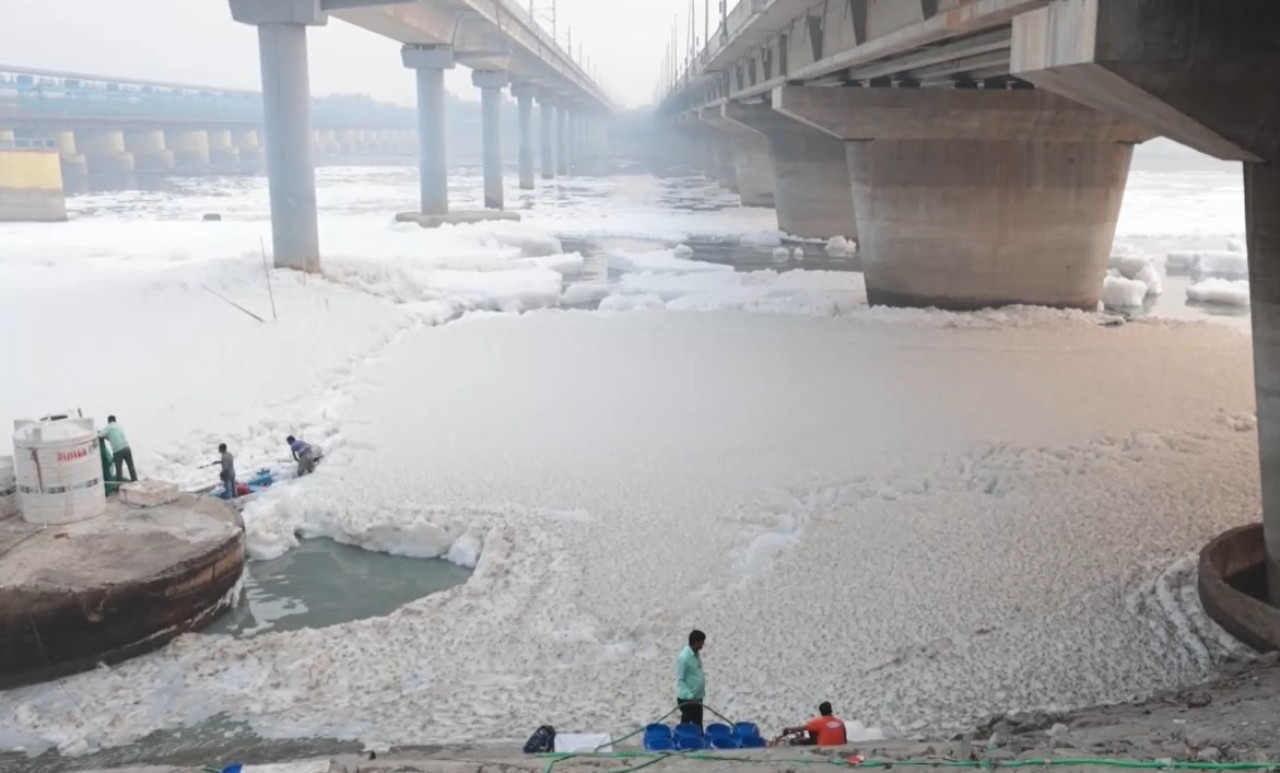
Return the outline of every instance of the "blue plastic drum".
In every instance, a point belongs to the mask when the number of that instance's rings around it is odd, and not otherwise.
[[[734,725],[733,730],[733,735],[740,739],[747,737],[757,737],[760,735],[758,727],[754,723],[746,722],[739,722]]]
[[[767,745],[767,741],[758,735],[754,736],[747,736],[739,739],[742,748],[746,749],[755,748],[765,748]]]
[[[644,741],[644,747],[646,751],[652,751],[656,752],[667,751],[671,751],[675,749],[675,743],[670,736],[646,735]]]
[[[678,751],[696,751],[706,748],[705,743],[700,736],[681,735],[677,734],[675,741],[675,746]]]
[[[645,727],[645,735],[672,737],[672,730],[668,725],[655,723],[656,724],[650,724]]]
[[[742,748],[742,744],[730,735],[711,735],[709,738],[711,748],[716,749],[738,749]]]
[[[733,735],[732,728],[727,725],[719,723],[714,723],[707,726],[705,734],[708,738],[721,737],[728,737]]]
[[[680,724],[676,726],[674,734],[676,738],[685,737],[691,737],[701,739],[703,736],[703,732],[700,726],[693,724]]]

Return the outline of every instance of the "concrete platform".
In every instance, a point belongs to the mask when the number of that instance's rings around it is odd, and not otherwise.
[[[395,218],[399,222],[414,222],[425,228],[436,228],[446,224],[468,224],[489,221],[521,221],[520,213],[498,210],[461,210],[442,215],[431,215],[415,212],[398,213]]]
[[[241,577],[246,557],[243,524],[236,509],[219,499],[188,494],[169,504],[151,508],[130,508],[111,497],[104,514],[92,520],[43,528],[17,519],[0,522],[0,687],[29,683],[95,667],[100,662],[113,663],[159,647],[174,637],[209,623],[230,603],[229,593]]]

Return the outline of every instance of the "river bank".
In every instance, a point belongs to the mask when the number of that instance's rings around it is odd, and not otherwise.
[[[970,731],[951,738],[903,738],[852,745],[838,750],[790,749],[670,757],[647,766],[665,773],[729,773],[748,765],[761,773],[794,773],[800,766],[847,767],[852,756],[888,764],[926,760],[941,768],[976,762],[986,765],[1044,767],[1031,761],[1044,760],[1065,771],[1097,770],[1100,765],[1070,765],[1068,760],[1084,758],[1159,763],[1159,768],[1178,763],[1195,763],[1204,770],[1219,764],[1280,762],[1280,654],[1269,654],[1254,661],[1229,661],[1212,681],[1159,693],[1148,700],[1059,713],[1043,712],[995,716]],[[545,773],[549,758],[521,754],[515,746],[464,745],[398,749],[247,766],[244,773]],[[556,773],[585,773],[629,769],[657,758],[583,755],[555,762]],[[189,773],[192,767],[157,766],[101,769],[96,773]]]

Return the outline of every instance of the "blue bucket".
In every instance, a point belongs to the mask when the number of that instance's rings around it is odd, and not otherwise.
[[[646,736],[664,736],[668,738],[672,736],[672,730],[668,725],[655,723],[647,725],[644,731]]]
[[[670,736],[651,735],[646,734],[644,741],[644,747],[646,751],[671,751],[675,749],[675,743]]]
[[[732,729],[727,725],[719,723],[714,723],[707,726],[705,733],[706,737],[728,736],[732,736]]]
[[[675,746],[678,751],[696,751],[706,748],[705,741],[699,736],[677,735],[675,739]]]
[[[701,739],[703,735],[702,727],[694,724],[685,723],[676,726],[674,734],[676,738],[685,737],[691,737]]]
[[[738,749],[742,748],[742,744],[730,735],[714,735],[709,737],[711,747],[715,749]]]
[[[758,735],[753,736],[746,736],[739,739],[742,748],[746,749],[755,748],[765,748],[767,745],[767,741]]]
[[[754,723],[746,722],[738,722],[733,727],[733,735],[739,739],[754,736],[759,736],[759,729]]]

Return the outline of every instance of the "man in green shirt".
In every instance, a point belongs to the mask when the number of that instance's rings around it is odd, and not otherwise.
[[[683,648],[677,659],[677,703],[680,710],[682,724],[694,724],[701,727],[703,723],[703,703],[705,696],[705,679],[700,656],[700,652],[706,641],[706,634],[696,629],[689,634],[687,646]]]
[[[112,458],[115,468],[116,480],[123,480],[123,468],[127,464],[131,481],[138,481],[131,450],[125,434],[113,414],[107,418],[107,425],[99,434],[99,438],[105,438],[112,448]]]

